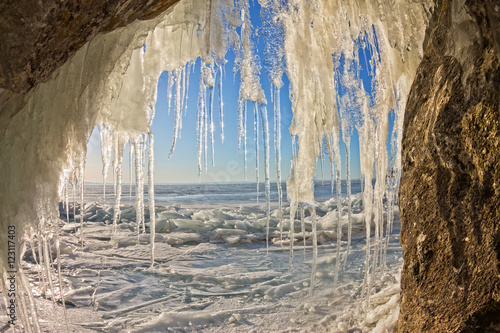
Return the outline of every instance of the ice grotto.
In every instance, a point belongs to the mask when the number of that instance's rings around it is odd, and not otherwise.
[[[114,169],[115,199],[111,228],[115,230],[120,221],[122,168],[125,143],[132,145],[137,188],[154,188],[153,132],[158,79],[162,72],[169,72],[169,96],[175,116],[174,141],[180,135],[190,74],[198,58],[201,62],[197,97],[197,155],[199,172],[209,167],[207,158],[213,146],[216,113],[224,129],[223,113],[237,112],[238,145],[247,152],[247,116],[254,111],[253,125],[260,132],[264,154],[266,206],[263,214],[265,241],[269,243],[271,214],[270,201],[271,184],[270,163],[280,164],[281,137],[270,133],[280,133],[280,102],[267,109],[268,100],[279,101],[284,75],[289,80],[293,120],[289,130],[293,140],[292,167],[286,181],[290,242],[293,247],[295,216],[307,208],[311,222],[312,274],[309,283],[312,288],[319,259],[314,179],[317,160],[326,154],[332,166],[333,201],[337,208],[331,218],[337,221],[334,245],[329,257],[334,267],[330,279],[336,283],[343,258],[349,258],[353,215],[360,214],[364,233],[359,322],[341,320],[338,314],[322,314],[321,324],[310,326],[287,322],[287,326],[234,326],[234,322],[243,322],[241,313],[212,312],[210,321],[195,317],[179,330],[198,331],[221,318],[227,318],[220,331],[302,331],[497,332],[500,328],[500,2],[496,0],[393,0],[339,1],[258,0],[263,27],[253,28],[249,9],[256,4],[247,0],[134,0],[67,2],[44,0],[2,1],[0,24],[0,262],[5,330],[34,332],[43,331],[32,280],[23,272],[22,257],[28,247],[38,261],[46,288],[54,291],[61,282],[59,202],[65,202],[71,184],[83,188],[87,143],[96,124],[100,127],[104,164]],[[370,303],[382,274],[393,215],[400,217],[403,262],[396,293],[378,305]],[[362,185],[360,213],[352,211],[349,168],[341,175],[341,141],[348,149],[353,128],[358,131]],[[147,247],[152,267],[157,259],[154,195],[145,200],[140,190],[135,201],[137,229],[149,224]],[[99,331],[128,330],[140,332],[177,329],[167,311],[151,315],[152,320],[131,325],[102,326]],[[239,74],[238,109],[226,109],[222,102],[221,76],[230,69]],[[256,56],[255,34],[265,42],[264,58]],[[370,73],[371,85],[367,88],[357,73],[362,66]],[[265,71],[271,84],[270,92],[262,89],[260,73]],[[348,201],[341,199],[341,177],[347,178]],[[225,68],[228,51],[235,53],[235,68]],[[16,324],[9,324],[9,304],[15,304]],[[281,197],[277,217],[283,219]],[[273,114],[274,124],[267,122],[269,112]],[[390,113],[395,121],[390,132]],[[388,139],[393,151],[387,152]]]

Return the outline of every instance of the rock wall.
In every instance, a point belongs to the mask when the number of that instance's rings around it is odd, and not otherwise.
[[[409,96],[405,115],[403,141],[403,169],[399,195],[402,226],[401,237],[404,259],[402,278],[402,300],[398,332],[500,332],[500,79],[498,30],[500,7],[500,1],[475,0],[471,1],[443,1],[430,32],[425,57],[419,67]]]
[[[0,87],[18,93],[24,93],[32,88],[37,84],[46,80],[54,70],[63,64],[81,47],[98,33],[107,32],[126,25],[137,19],[148,19],[153,18],[167,9],[179,0],[115,0],[111,1],[93,0],[78,1],[30,0],[5,0],[0,3],[0,41]]]

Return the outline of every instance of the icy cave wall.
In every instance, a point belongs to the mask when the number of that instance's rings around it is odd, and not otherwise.
[[[167,2],[135,1],[112,2],[102,14],[103,7],[87,2],[68,11],[68,2],[40,1],[35,5],[28,1],[14,4],[3,2],[0,34],[3,38],[0,57],[0,81],[8,90],[0,90],[0,244],[6,248],[8,227],[15,227],[17,236],[15,253],[18,258],[22,252],[21,239],[35,225],[41,233],[51,233],[48,223],[58,216],[56,209],[65,182],[70,178],[70,174],[63,174],[63,170],[75,169],[84,164],[87,141],[96,122],[99,111],[103,111],[110,119],[126,117],[125,111],[116,104],[120,102],[118,84],[131,59],[133,51],[144,45],[147,33],[162,17],[144,21],[134,19],[156,13],[153,9],[161,5],[165,10]],[[122,126],[132,135],[145,132],[148,123],[146,112],[147,106],[143,106],[144,112],[136,113],[134,122],[120,122]],[[93,26],[92,34],[98,36],[76,49],[92,36],[86,35],[88,26]],[[7,256],[0,256],[0,266],[6,267]],[[22,67],[15,67],[22,55],[24,59]],[[106,34],[96,34],[111,28],[117,28]],[[174,7],[170,7],[159,16],[168,14]],[[50,83],[42,82],[50,75]],[[15,92],[29,90],[28,94]],[[117,109],[115,113],[110,114],[110,109]],[[41,61],[30,62],[31,58]],[[87,17],[77,20],[73,17]],[[116,27],[128,23],[125,27]]]
[[[399,323],[399,332],[498,332],[500,327],[500,78],[498,32],[500,1],[443,1],[430,28],[431,33],[425,56],[419,67],[409,96],[405,113],[402,165],[403,169],[399,196],[402,225],[401,240],[404,256],[404,266],[402,274],[402,302]]]

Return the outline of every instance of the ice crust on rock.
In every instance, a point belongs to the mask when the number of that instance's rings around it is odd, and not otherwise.
[[[231,50],[236,53],[235,70],[240,73],[238,132],[238,144],[242,146],[246,165],[248,102],[254,103],[256,128],[259,123],[265,151],[266,233],[269,238],[270,208],[270,134],[267,122],[266,94],[260,84],[261,63],[255,51],[249,1],[213,0],[203,5],[193,0],[184,0],[153,20],[136,22],[95,38],[81,49],[48,80],[23,96],[4,91],[0,96],[2,111],[0,130],[2,137],[0,168],[2,179],[0,183],[0,228],[5,231],[9,225],[15,226],[18,237],[16,252],[18,263],[23,255],[23,237],[35,234],[39,244],[46,244],[58,222],[57,204],[64,200],[71,185],[83,191],[86,144],[95,125],[99,124],[102,138],[103,176],[105,181],[113,155],[115,191],[114,226],[120,217],[122,159],[126,142],[133,143],[135,156],[137,232],[145,230],[143,192],[146,145],[149,141],[148,162],[153,164],[151,131],[159,75],[165,71],[169,71],[169,101],[175,112],[175,125],[172,152],[182,127],[182,117],[186,110],[190,68],[199,56],[202,60],[198,106],[198,161],[200,173],[208,168],[208,146],[214,159],[214,88],[218,83],[221,136],[223,136],[223,106],[221,85],[226,53]],[[325,148],[332,164],[338,190],[341,176],[340,139],[349,147],[351,130],[355,127],[359,134],[361,169],[364,186],[362,203],[366,234],[366,252],[364,294],[370,295],[372,282],[382,271],[393,213],[400,170],[400,151],[403,115],[407,95],[418,64],[423,55],[422,44],[426,25],[435,2],[427,0],[416,3],[367,1],[362,3],[347,1],[260,0],[264,22],[261,35],[267,39],[264,67],[272,83],[269,95],[274,101],[274,143],[277,178],[281,180],[280,115],[279,99],[283,72],[289,78],[293,117],[290,133],[294,143],[294,157],[287,183],[288,197],[292,207],[302,204],[308,206],[312,216],[312,242],[316,252],[318,234],[315,207],[313,185],[316,163]],[[338,193],[336,207],[337,241],[335,277],[340,267],[341,236],[347,229],[350,241],[352,223],[360,217],[352,212],[355,202],[342,203]],[[362,67],[370,73],[370,86],[366,87],[355,71]],[[39,246],[39,256],[50,274],[47,246]],[[280,229],[284,224],[281,200],[282,190],[278,184],[280,202],[278,216]],[[6,255],[0,255],[0,273],[5,276],[7,269]],[[388,133],[390,111],[395,115],[394,132]],[[155,226],[154,199],[150,195],[150,218]],[[390,159],[386,150],[388,136],[394,151]],[[153,188],[153,171],[149,169],[149,190]],[[1,232],[0,243],[7,244],[7,233]],[[84,216],[84,205],[81,201],[79,211],[81,222]],[[294,221],[290,225],[290,239],[294,238]],[[229,242],[237,242],[236,235],[230,235]],[[375,227],[374,238],[370,235],[372,222]],[[222,233],[216,229],[216,237],[224,237]],[[20,287],[29,296],[29,288]],[[315,277],[314,262],[311,277]],[[37,326],[26,321],[25,326]]]

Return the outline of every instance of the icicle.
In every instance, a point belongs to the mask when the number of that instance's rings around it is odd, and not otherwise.
[[[294,236],[295,238],[294,232],[295,216],[296,212],[297,204],[290,204],[290,217],[289,238],[289,244],[290,248],[289,261],[289,266],[288,268],[291,272],[293,262],[294,240]]]
[[[41,262],[37,257],[37,250],[35,246],[34,236],[35,238],[34,232],[32,228],[30,228],[28,243],[30,247],[33,254],[33,258],[35,262],[35,267],[37,267],[38,273],[38,280],[39,284],[42,284],[43,277],[42,276],[42,271],[40,263]],[[40,258],[40,252],[38,252],[38,258]]]
[[[214,134],[214,130],[213,113],[213,109],[214,89],[212,85],[209,89],[209,113],[208,111],[210,124],[209,126],[210,132],[211,147],[212,159],[212,167],[216,166],[215,165],[215,155]]]
[[[111,162],[112,148],[112,141],[110,129],[106,125],[102,124],[99,127],[101,142],[101,152],[103,164],[102,174],[103,178],[103,198],[105,201],[106,195],[106,181],[109,168]]]
[[[39,324],[38,313],[36,306],[35,300],[32,293],[31,288],[31,286],[28,280],[27,280],[23,270],[22,267],[19,267],[19,279],[21,280],[21,284],[23,291],[27,294],[28,298],[28,302],[30,309],[29,314],[31,314],[25,318],[30,318],[31,316],[31,321],[33,324],[36,331],[37,332],[42,332]],[[66,313],[65,316],[66,318]]]
[[[129,200],[133,199],[132,198],[132,182],[133,164],[133,157],[134,145],[132,141],[129,141]]]
[[[241,149],[243,138],[244,112],[243,107],[244,109],[244,103],[247,103],[242,98],[238,98],[238,116],[237,120],[238,140],[238,149]]]
[[[190,73],[192,67],[194,70],[194,66],[192,65],[192,61],[191,61],[187,63],[185,72],[186,74],[185,94],[184,107],[184,115],[188,114],[187,113],[188,103],[189,87]]]
[[[42,237],[42,241],[44,262],[44,267],[46,275],[46,277],[50,290],[51,294],[51,298],[53,306],[55,307],[55,299],[54,297],[55,295],[53,283],[53,280],[51,272],[49,253],[49,250],[46,238],[44,234]]]
[[[348,237],[346,253],[344,264],[344,268],[347,263],[350,250],[351,241],[352,237],[352,203],[351,188],[350,167],[349,163],[350,157],[349,153],[350,149],[349,141],[345,142],[346,160],[346,176],[347,198],[347,202],[348,214],[347,218],[348,226]]]
[[[151,255],[151,267],[155,266],[154,265],[155,257],[155,212],[154,187],[154,140],[153,133],[150,131],[148,134],[148,140],[149,144],[148,151],[148,201],[149,205],[150,227],[150,233]]]
[[[69,222],[69,194],[68,183],[66,180],[65,185],[65,200],[66,216],[66,220],[68,224]]]
[[[172,90],[174,83],[174,71],[170,71],[172,72],[168,72],[168,79],[167,96],[168,102],[167,113],[170,114],[171,104],[172,94]]]
[[[223,104],[224,106],[223,99],[222,85],[223,71],[223,67],[224,66],[220,65],[218,66],[219,70],[218,88],[219,104],[219,115],[221,131],[221,140],[223,144],[224,142],[224,119]]]
[[[117,186],[116,179],[115,170],[113,167],[112,171],[113,181],[113,189],[114,191],[113,194],[115,198],[117,194]]]
[[[311,213],[312,225],[312,237],[313,255],[311,272],[311,276],[310,289],[309,296],[311,296],[314,289],[317,263],[317,229],[316,212],[315,207],[311,207],[310,209]]]
[[[56,248],[57,264],[57,269],[59,284],[59,291],[63,308],[63,311],[66,328],[69,333],[69,328],[66,308],[64,294],[63,289],[61,269],[61,255],[60,248],[59,229],[58,220],[57,218],[53,218],[52,220],[55,227],[55,234],[56,238],[55,243]],[[29,288],[27,292],[30,292]],[[32,303],[31,300],[30,303]]]
[[[198,137],[198,141],[202,142],[204,157],[205,173],[207,173],[208,167],[208,140],[210,134],[212,154],[212,165],[214,165],[214,139],[213,134],[214,130],[213,123],[213,88],[215,81],[212,65],[211,64],[207,64],[202,60],[200,68],[200,90],[198,100],[198,115],[203,119],[199,119],[202,121],[200,130],[201,136]],[[206,89],[209,88],[209,95],[208,106],[206,99]],[[201,153],[199,150],[199,161],[201,158]]]
[[[82,152],[79,169],[80,175],[80,196],[80,243],[83,251],[84,245],[84,234],[83,229],[84,223],[83,225],[84,211],[84,187],[85,165],[85,157]]]
[[[142,201],[141,205],[142,217],[142,233],[146,232],[145,219],[145,215],[144,194],[144,167],[146,163],[146,135],[144,134],[142,135],[141,136],[141,143],[142,141],[141,148],[141,168],[142,178],[141,182],[142,186]]]
[[[370,250],[371,244],[370,240],[371,228],[371,207],[368,209],[365,206],[364,210],[365,218],[366,241],[365,258],[365,271],[363,287],[363,294],[366,293],[366,308],[368,309],[370,305],[371,281],[369,277],[370,255]],[[371,188],[372,188],[371,181],[370,177],[370,184],[367,184],[367,181],[365,177],[365,190],[366,192],[368,187],[370,189],[368,195],[363,195],[364,205],[366,200],[369,196],[370,203],[369,205],[371,206]]]
[[[136,212],[137,232],[137,236],[139,240],[140,228],[144,221],[144,202],[143,204],[144,196],[143,173],[143,160],[142,156],[143,146],[142,136],[140,136],[135,139],[134,145],[135,151],[135,158],[136,180]]]
[[[177,69],[173,72],[175,76],[175,84],[176,88],[175,95],[175,106],[174,104],[175,112],[175,118],[174,125],[173,140],[171,148],[169,155],[169,158],[171,158],[174,152],[175,147],[177,139],[179,135],[181,128],[182,113],[181,96],[181,83],[182,73],[183,73],[181,69]]]
[[[186,76],[190,77],[189,76],[188,69],[188,63],[186,63],[182,70],[182,91],[180,107],[181,119],[180,126],[182,129],[182,112],[185,108],[184,104],[187,103],[186,94]],[[181,133],[179,133],[179,137],[181,137]]]
[[[364,216],[365,222],[366,238],[365,261],[365,272],[362,293],[366,298],[365,303],[366,308],[368,309],[370,302],[369,296],[371,292],[371,286],[372,280],[369,276],[371,241],[370,237],[371,231],[371,224],[373,208],[373,188],[372,184],[373,166],[373,161],[374,155],[372,151],[373,148],[369,141],[369,135],[372,129],[372,124],[368,116],[369,111],[365,104],[364,110],[366,119],[362,127],[358,129],[360,148],[360,160],[362,168],[363,200]]]
[[[42,271],[42,289],[43,295],[47,296],[47,286],[48,284],[46,280],[46,274],[43,274],[43,270],[45,269],[44,259],[44,255],[42,237],[41,229],[42,225],[40,225],[40,226],[37,233],[37,241],[39,258],[40,268],[41,273]]]
[[[20,316],[23,328],[25,329],[27,333],[32,333],[32,326],[30,321],[30,317],[28,314],[28,308],[26,302],[24,289],[25,288],[21,287],[16,296],[16,298],[18,302],[18,306],[20,309],[21,314]],[[22,269],[20,266],[19,270],[20,270],[19,276],[16,277],[16,283],[19,287],[19,285],[23,286],[23,283],[18,283],[24,273],[22,273]]]
[[[324,157],[325,155],[323,149],[323,143],[321,138],[318,145],[320,148],[320,158],[321,176],[321,185],[324,186]]]
[[[388,187],[386,192],[387,204],[387,212],[386,233],[385,238],[383,241],[383,249],[382,268],[381,272],[383,273],[386,267],[386,258],[388,245],[390,241],[390,237],[392,232],[392,228],[394,216],[394,196],[392,192],[390,187]]]
[[[269,142],[269,127],[267,113],[267,109],[265,105],[260,105],[260,111],[262,126],[264,146],[264,155],[265,165],[264,169],[265,173],[265,184],[266,206],[266,249],[269,245],[270,209],[270,200],[271,202],[270,193],[270,170],[269,161],[270,157]]]
[[[74,177],[73,182],[73,192],[72,190],[73,198],[73,221],[76,222],[76,177]]]
[[[282,243],[283,223],[283,195],[282,190],[281,167],[281,120],[280,97],[280,88],[273,85],[275,97],[274,98],[274,137],[275,159],[275,165],[277,185],[278,197],[278,214],[280,234],[280,244]]]
[[[255,155],[255,159],[256,165],[255,163],[256,181],[256,201],[258,205],[259,199],[259,146],[259,117],[256,103],[254,103],[254,131]]]
[[[204,160],[205,174],[207,173],[208,167],[208,136],[209,130],[208,132],[209,126],[209,114],[208,109],[209,108],[205,107],[204,114],[204,127],[203,131],[204,151]]]
[[[113,235],[116,231],[118,222],[120,221],[121,213],[120,209],[122,192],[122,167],[123,161],[124,143],[121,137],[119,137],[119,133],[115,133],[115,141],[114,148],[115,146],[114,166],[116,178],[115,177],[116,188],[116,192],[114,204],[113,217]]]
[[[341,221],[342,213],[341,190],[341,169],[340,160],[341,162],[340,154],[338,136],[334,132],[333,139],[333,145],[334,151],[333,153],[335,161],[335,171],[336,191],[337,213],[337,235],[336,256],[336,260],[334,276],[334,287],[337,283],[340,267],[340,254],[341,246],[342,224],[342,219]]]
[[[241,149],[241,146],[243,146],[244,162],[244,179],[247,180],[247,152],[246,129],[247,123],[246,119],[247,109],[247,101],[240,97],[238,100],[238,149]]]
[[[204,132],[205,124],[204,126],[205,118],[205,114],[206,106],[205,108],[206,98],[206,91],[205,86],[203,83],[203,71],[201,68],[200,72],[199,91],[197,109],[197,138],[198,176],[202,177],[201,176],[202,170],[202,154],[204,150]],[[202,63],[202,68],[204,65]]]
[[[330,134],[327,138],[327,142],[329,154],[330,170],[330,188],[332,196],[334,192],[334,183],[335,185],[334,178],[335,172],[334,159],[331,152],[333,152],[333,135]]]
[[[244,177],[246,181],[247,179],[247,103],[245,100],[243,108],[243,140],[244,158]]]

